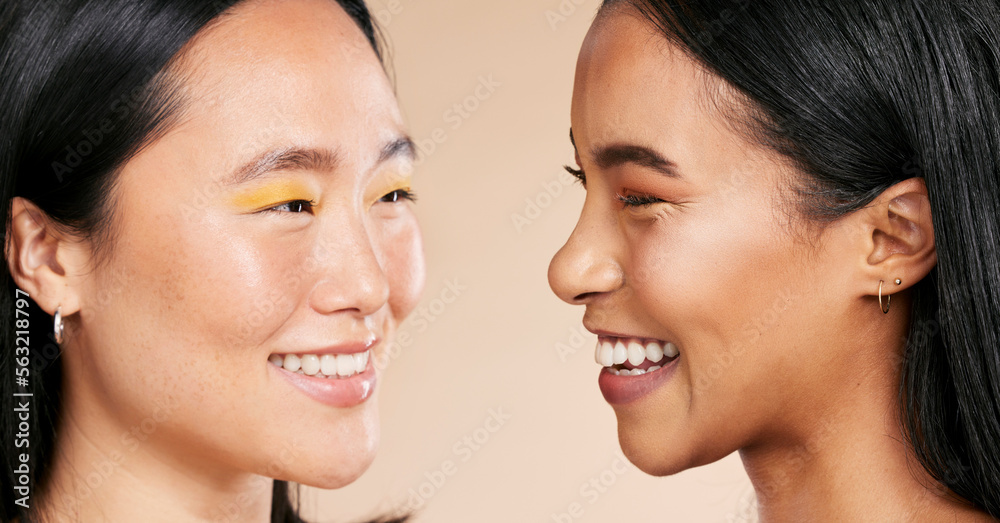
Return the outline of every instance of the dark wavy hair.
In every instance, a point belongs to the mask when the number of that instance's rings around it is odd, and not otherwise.
[[[12,198],[20,196],[34,203],[56,223],[91,240],[100,255],[114,238],[110,217],[113,206],[108,193],[119,168],[172,125],[183,105],[171,68],[185,45],[198,33],[244,0],[5,0],[0,3],[0,197],[6,250],[10,235]],[[44,487],[49,473],[62,404],[60,350],[51,333],[52,318],[31,301],[26,299],[31,339],[28,388],[15,386],[15,317],[16,291],[5,256],[0,307],[2,346],[0,367],[0,455],[2,459],[0,520],[38,521],[40,515],[15,503],[14,488],[25,475],[15,474],[21,452],[27,454],[32,471],[27,485],[33,493]],[[363,0],[336,0],[362,30],[381,62],[383,54],[378,30]],[[274,481],[272,523],[302,523],[291,501],[288,483]],[[14,393],[32,394],[28,447],[20,448]],[[384,519],[383,523],[405,521],[401,519]]]
[[[739,122],[751,138],[789,158],[804,174],[799,192],[802,215],[821,224],[862,208],[895,183],[918,176],[926,182],[933,216],[938,265],[912,289],[913,302],[899,393],[902,430],[929,475],[974,506],[1000,518],[1000,222],[996,206],[1000,196],[1000,5],[996,0],[605,0],[602,11],[623,6],[635,9],[670,41],[743,96]]]

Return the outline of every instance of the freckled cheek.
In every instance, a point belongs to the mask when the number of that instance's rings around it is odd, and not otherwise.
[[[301,247],[281,245],[248,236],[245,231],[234,231],[222,228],[202,230],[197,234],[187,234],[175,241],[175,252],[168,258],[170,269],[163,273],[159,287],[175,297],[183,296],[183,322],[192,333],[196,332],[212,345],[221,340],[223,345],[251,346],[265,339],[287,316],[289,311],[294,308],[294,289],[300,288],[289,277],[300,273],[302,255],[296,253]]]
[[[301,307],[308,295],[308,291],[318,274],[335,254],[328,248],[318,247],[307,241],[277,241],[270,238],[259,241],[251,241],[231,251],[231,272],[227,277],[228,286],[232,291],[228,298],[230,310],[237,311],[236,328],[250,343],[263,341],[284,324],[297,308]]]
[[[389,305],[396,320],[401,321],[413,310],[419,301],[425,285],[426,273],[422,236],[415,219],[405,219],[393,224],[377,237],[381,247],[383,268],[390,287]]]

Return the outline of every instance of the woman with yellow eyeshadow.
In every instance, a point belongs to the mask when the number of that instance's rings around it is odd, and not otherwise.
[[[289,498],[288,482],[335,489],[353,482],[372,462],[380,435],[375,402],[385,346],[418,300],[425,279],[422,243],[409,191],[414,150],[383,67],[374,23],[362,0],[109,0],[102,2],[4,2],[0,7],[0,119],[6,134],[0,145],[5,256],[0,394],[4,495],[0,518],[6,521],[301,521]]]
[[[276,180],[260,187],[248,188],[233,195],[231,199],[232,204],[235,208],[251,212],[256,212],[270,208],[283,202],[306,201],[315,206],[316,190],[305,185],[297,180]]]

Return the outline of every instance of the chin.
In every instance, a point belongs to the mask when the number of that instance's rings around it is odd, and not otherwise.
[[[667,431],[653,423],[632,420],[627,416],[618,415],[618,435],[621,448],[626,458],[634,465],[643,472],[650,475],[659,477],[673,475],[688,469],[704,464],[695,460],[693,455],[666,435]]]
[[[619,443],[626,458],[641,471],[647,474],[660,477],[675,474],[684,470],[684,468],[671,464],[666,454],[669,450],[656,448],[659,445],[651,445],[646,441],[632,434],[628,434],[619,427]]]
[[[376,456],[380,438],[379,419],[374,401],[370,398],[365,404],[331,421],[322,432],[303,437],[292,436],[292,443],[281,452],[272,456],[272,460],[282,464],[280,472],[268,475],[274,478],[323,489],[337,489],[354,482],[369,468]]]
[[[319,454],[303,453],[295,457],[294,462],[289,464],[282,473],[271,475],[277,479],[283,480],[323,489],[337,489],[353,483],[370,467],[376,455],[377,443],[377,438],[368,445],[364,445],[360,442],[347,446],[338,446],[332,442],[328,444],[332,447],[337,447],[321,454],[324,457],[316,458]]]
[[[369,468],[375,456],[374,451],[364,458],[355,455],[350,457],[350,462],[342,465],[335,470],[317,471],[313,473],[303,475],[303,477],[291,480],[296,483],[312,487],[329,490],[342,488],[352,483],[362,476],[365,471]]]

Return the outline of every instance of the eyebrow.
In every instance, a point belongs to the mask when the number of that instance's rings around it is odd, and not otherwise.
[[[234,171],[223,183],[230,185],[238,185],[258,178],[270,172],[285,170],[324,171],[328,172],[335,170],[340,162],[340,154],[336,149],[320,148],[287,147],[264,152]],[[416,148],[412,139],[406,136],[400,136],[386,143],[381,149],[376,165],[398,158],[402,158],[412,161],[416,158]]]
[[[625,143],[616,143],[610,145],[597,147],[592,151],[595,162],[600,168],[605,170],[628,164],[632,164],[653,170],[662,175],[672,178],[681,178],[675,163],[667,159],[653,149],[645,146]],[[576,149],[575,141],[571,128],[570,133],[570,141]]]

